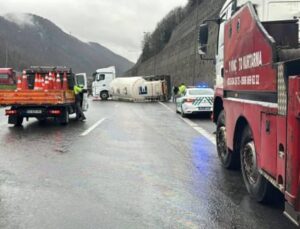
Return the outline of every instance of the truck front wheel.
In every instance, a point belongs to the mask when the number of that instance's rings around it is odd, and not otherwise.
[[[227,169],[238,169],[240,164],[239,163],[239,154],[233,152],[229,150],[227,146],[226,133],[225,118],[225,114],[224,110],[222,110],[219,115],[217,122],[216,139],[217,149],[218,155],[220,159],[223,166]]]
[[[240,151],[241,168],[244,182],[248,191],[252,197],[254,197],[258,202],[265,203],[272,201],[271,199],[275,191],[275,188],[259,173],[257,165],[257,156],[256,152],[255,145],[250,128],[247,126],[244,130],[242,136]]]
[[[107,91],[102,91],[100,94],[100,98],[103,100],[107,100],[109,96],[109,95]]]

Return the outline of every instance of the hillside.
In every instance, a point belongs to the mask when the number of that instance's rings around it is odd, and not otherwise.
[[[212,86],[214,85],[215,75],[214,65],[212,61],[207,61],[201,60],[198,54],[198,33],[199,25],[206,19],[217,17],[220,10],[225,1],[226,0],[202,0],[196,5],[189,14],[174,30],[169,41],[160,53],[142,63],[138,62],[131,70],[125,73],[125,75],[143,75],[164,74],[171,75],[173,83],[176,84],[183,82],[189,85],[194,85],[203,81],[207,82]],[[216,44],[217,27],[214,27],[210,34],[210,46],[209,50],[213,51]],[[214,53],[210,53],[210,56],[213,57]]]
[[[86,72],[91,75],[97,68],[106,67],[110,65],[115,65],[117,69],[117,73],[121,74],[133,66],[132,62],[114,53],[108,49],[94,42],[86,43],[81,41],[75,37],[66,33],[54,24],[48,20],[38,16],[29,14],[24,14],[18,15],[11,14],[0,17],[0,67],[8,66],[20,70],[32,65],[37,66],[37,65],[70,66],[74,72]]]

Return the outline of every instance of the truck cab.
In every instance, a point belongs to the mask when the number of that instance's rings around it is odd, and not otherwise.
[[[0,68],[0,87],[2,87],[7,89],[16,85],[16,72],[11,68]]]
[[[115,66],[111,66],[111,67],[99,69],[93,74],[92,91],[92,95],[95,97],[99,97],[103,100],[107,100],[109,98],[110,84],[115,78],[116,76],[116,71]]]
[[[251,2],[254,6],[257,14],[262,23],[263,22],[289,20],[300,19],[300,1],[298,0],[253,0]],[[217,46],[215,59],[216,63],[215,67],[216,72],[215,85],[217,86],[222,85],[223,81],[224,73],[224,27],[226,22],[231,19],[232,15],[238,10],[238,8],[245,4],[249,0],[227,0],[220,11],[218,20],[219,26],[217,42]],[[201,43],[198,52],[203,53],[201,50]]]

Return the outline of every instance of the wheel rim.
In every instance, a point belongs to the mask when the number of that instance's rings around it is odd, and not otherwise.
[[[217,144],[219,156],[223,159],[225,159],[228,153],[226,139],[226,127],[224,126],[222,126],[218,128],[217,135]]]
[[[242,154],[243,156],[242,161],[245,175],[248,180],[251,184],[255,184],[257,182],[259,175],[257,168],[255,146],[253,141],[251,141],[244,146]]]
[[[107,94],[108,93],[103,93],[101,97],[104,99],[106,99],[108,97]]]

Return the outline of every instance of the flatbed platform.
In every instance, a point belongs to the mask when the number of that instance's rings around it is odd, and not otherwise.
[[[75,103],[75,96],[72,90],[51,90],[47,91],[29,90],[11,91],[13,90],[0,90],[0,105],[2,106],[25,105],[55,105],[68,104]]]

